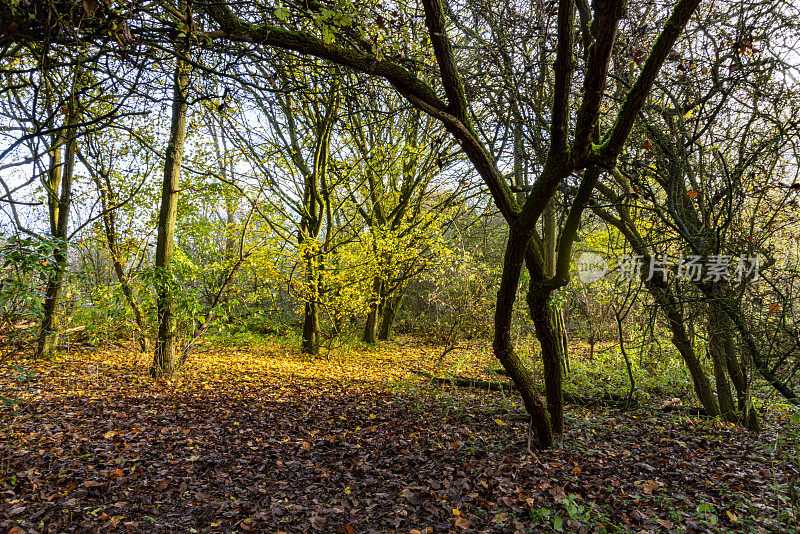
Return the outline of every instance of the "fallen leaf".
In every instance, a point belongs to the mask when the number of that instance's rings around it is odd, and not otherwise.
[[[471,521],[466,519],[466,518],[459,516],[456,520],[455,522],[455,526],[459,528],[466,529],[467,529],[471,526]]]
[[[90,16],[92,16],[96,10],[98,8],[99,4],[98,0],[82,0],[82,5],[86,13]]]
[[[656,519],[656,523],[666,529],[671,529],[674,527],[674,523],[668,520]]]

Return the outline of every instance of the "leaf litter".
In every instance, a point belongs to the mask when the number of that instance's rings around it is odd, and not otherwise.
[[[225,350],[207,346],[174,381],[155,383],[146,376],[146,368],[124,351],[74,352],[55,362],[25,362],[37,375],[21,387],[10,372],[0,377],[2,389],[19,388],[20,405],[3,408],[0,484],[0,532],[319,532],[326,533],[397,532],[787,532],[794,510],[790,485],[800,475],[797,466],[783,460],[787,453],[797,455],[797,443],[782,437],[784,420],[766,417],[764,433],[757,436],[730,425],[671,413],[568,407],[565,445],[559,450],[527,452],[527,426],[509,412],[514,396],[431,385],[408,370],[428,367],[432,356],[414,345],[390,345],[331,361],[309,360],[275,346]]]

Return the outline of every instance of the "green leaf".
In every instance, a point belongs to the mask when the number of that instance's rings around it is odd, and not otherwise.
[[[281,7],[274,9],[274,13],[275,17],[284,22],[288,20],[290,14],[288,10],[285,8]]]
[[[553,527],[555,531],[562,532],[563,530],[563,519],[559,516],[555,516],[553,519]]]

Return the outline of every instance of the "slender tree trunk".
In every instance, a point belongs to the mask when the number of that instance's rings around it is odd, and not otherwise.
[[[141,352],[145,353],[149,352],[149,346],[144,315],[129,280],[121,260],[117,240],[115,209],[115,195],[113,191],[107,174],[105,174],[105,185],[100,181],[100,177],[95,176],[94,180],[99,192],[101,201],[101,207],[104,213],[102,218],[105,235],[115,274],[128,304],[132,311],[136,330],[135,336]]]
[[[136,334],[137,342],[142,353],[149,353],[149,342],[143,313],[125,273],[122,265],[116,253],[112,251],[112,259],[115,273],[122,289],[124,295],[133,313],[136,329]]]
[[[749,388],[749,381],[745,371],[742,358],[735,342],[735,328],[730,319],[722,310],[713,310],[720,315],[717,318],[720,327],[719,334],[722,344],[728,373],[736,391],[738,411],[742,414],[742,424],[749,430],[756,432],[761,430],[758,414],[752,407]]]
[[[515,351],[511,339],[511,327],[514,305],[522,267],[529,237],[518,233],[514,229],[510,229],[505,254],[500,287],[498,291],[495,313],[495,329],[493,345],[494,353],[514,383],[518,388],[527,412],[531,417],[531,426],[534,432],[538,446],[551,449],[558,441],[552,430],[549,412],[537,390],[532,376]]]
[[[178,204],[181,163],[186,131],[187,100],[190,66],[185,60],[177,58],[173,81],[173,101],[170,134],[166,152],[161,203],[158,220],[155,266],[158,279],[156,301],[158,329],[151,374],[156,377],[168,377],[175,373],[177,361],[177,320],[175,316],[175,297],[171,277],[171,263],[174,253],[174,238]],[[183,56],[188,55],[188,47],[183,45],[179,51]],[[180,2],[179,7],[181,11],[185,11],[185,6]]]
[[[54,251],[54,265],[45,289],[45,300],[43,306],[43,318],[37,344],[37,357],[52,358],[57,352],[60,328],[60,323],[58,311],[65,272],[66,254],[65,245],[59,245]]]
[[[722,326],[719,320],[720,316],[715,309],[711,309],[708,318],[707,328],[708,330],[708,348],[713,364],[719,408],[723,417],[729,421],[738,422],[727,372],[728,366],[726,360]]]
[[[739,409],[743,415],[743,422],[745,427],[749,430],[755,432],[760,432],[761,428],[758,413],[754,408],[750,396],[750,381],[747,375],[745,363],[746,346],[742,346],[739,352],[742,356],[741,360],[736,357],[736,346],[733,342],[733,335],[731,331],[728,336],[731,343],[731,351],[726,346],[726,358],[728,365],[728,370],[737,393]]]
[[[77,147],[77,138],[75,128],[79,120],[80,111],[76,91],[78,82],[82,69],[78,68],[75,74],[71,95],[67,107],[67,119],[66,128],[56,133],[52,142],[50,167],[46,185],[51,235],[57,240],[53,256],[53,267],[46,286],[43,310],[43,318],[37,342],[37,357],[51,358],[57,351],[60,327],[58,311],[62,289],[66,271],[68,226],[71,203],[74,164]]]
[[[653,280],[646,282],[646,286],[666,317],[669,328],[672,334],[672,342],[685,362],[692,378],[695,391],[703,407],[710,416],[720,416],[720,410],[705,372],[695,352],[685,326],[684,315],[679,311],[679,306],[672,297],[656,284]]]
[[[667,318],[667,325],[672,335],[672,342],[688,368],[698,400],[709,415],[714,416],[720,415],[719,406],[713,392],[707,376],[696,354],[689,335],[686,330],[685,318],[676,295],[666,283],[660,282],[658,278],[645,279],[646,274],[643,269],[642,276],[643,283],[662,313]],[[636,254],[641,256],[647,261],[651,256],[650,250],[646,247],[643,240],[636,229],[627,209],[621,207],[617,209],[621,219],[616,219],[602,209],[596,208],[595,213],[621,231]]]

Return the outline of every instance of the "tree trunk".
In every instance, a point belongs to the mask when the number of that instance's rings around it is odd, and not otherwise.
[[[696,355],[689,336],[686,330],[685,319],[676,295],[666,283],[660,282],[658,278],[646,279],[646,273],[643,268],[641,275],[643,283],[662,313],[667,318],[667,325],[672,334],[672,342],[687,366],[691,376],[696,394],[703,407],[709,415],[714,416],[720,415],[719,407],[711,389],[710,383],[700,362]],[[636,254],[641,256],[646,263],[651,256],[650,250],[645,246],[644,241],[635,228],[629,213],[625,208],[618,208],[621,219],[616,219],[600,208],[595,208],[595,212],[608,223],[614,226],[624,235]]]
[[[319,329],[319,315],[317,303],[314,301],[305,302],[301,353],[315,356],[319,355],[320,342]]]
[[[685,362],[692,378],[695,391],[703,407],[710,416],[720,416],[720,410],[712,391],[711,385],[699,360],[696,355],[690,339],[686,331],[684,318],[679,308],[678,303],[674,301],[672,297],[652,279],[646,282],[646,286],[666,317],[669,328],[672,334],[672,342]]]
[[[388,296],[385,300],[378,336],[379,340],[387,341],[391,338],[393,325],[399,310],[402,304],[402,300],[404,295],[405,287],[401,286],[396,289],[393,295]]]
[[[722,326],[719,320],[719,316],[716,309],[711,309],[708,318],[707,328],[708,330],[708,350],[712,360],[713,364],[719,408],[722,415],[726,420],[733,422],[739,422],[737,417],[727,373],[727,365],[725,353],[724,340],[722,334]]]
[[[117,244],[117,240],[115,216],[115,196],[108,175],[104,174],[107,183],[103,184],[97,175],[94,179],[100,196],[103,215],[102,219],[107,243],[115,274],[123,292],[125,298],[132,311],[136,328],[136,340],[142,353],[149,353],[149,346],[144,315],[124,269]]]
[[[556,440],[560,441],[563,431],[563,411],[562,376],[563,354],[561,350],[561,336],[554,323],[550,300],[551,291],[537,286],[531,272],[531,284],[527,296],[527,300],[530,316],[534,323],[537,337],[541,347],[545,384],[545,389],[548,411],[550,415],[552,431]]]
[[[370,307],[367,315],[363,334],[362,341],[369,344],[376,344],[376,339],[379,315],[380,311],[383,287],[383,279],[379,276],[375,276],[373,280],[370,302]]]
[[[181,164],[186,131],[187,96],[190,68],[189,64],[179,57],[176,61],[173,83],[173,101],[170,134],[166,152],[161,204],[159,213],[155,263],[157,279],[156,305],[158,325],[158,330],[151,373],[155,377],[169,377],[175,373],[177,361],[177,320],[175,316],[175,298],[171,275],[171,263],[174,253],[174,238],[177,213]],[[179,51],[183,55],[188,55],[188,47],[183,45]],[[178,8],[185,12],[185,7],[181,1]]]
[[[42,322],[37,342],[37,357],[51,358],[57,351],[60,327],[58,311],[62,289],[66,271],[68,226],[71,204],[74,164],[77,147],[77,138],[75,128],[79,120],[80,111],[76,91],[81,69],[77,68],[73,82],[72,93],[67,106],[67,117],[66,128],[56,133],[52,143],[50,167],[48,177],[45,183],[48,196],[48,208],[51,234],[57,241],[53,256],[53,267],[46,286]]]
[[[735,341],[735,328],[730,319],[723,311],[715,309],[713,310],[720,315],[715,319],[719,321],[719,335],[721,339],[728,373],[736,391],[738,411],[742,414],[742,422],[745,428],[754,432],[759,432],[761,428],[757,413],[753,408],[749,388],[749,381],[746,375],[744,361]]]
[[[551,198],[547,204],[542,215],[543,237],[544,273],[548,278],[556,275],[558,242],[557,229],[557,216],[555,198]],[[568,342],[563,315],[563,308],[551,300],[549,307],[550,319],[562,364],[565,372],[569,372],[569,365]]]
[[[149,353],[149,342],[143,313],[124,272],[123,266],[115,253],[112,252],[113,262],[115,273],[122,289],[124,295],[133,313],[136,329],[136,334],[137,342],[142,353]]]
[[[743,425],[749,430],[755,432],[760,432],[761,428],[758,413],[754,408],[750,396],[750,382],[747,376],[744,363],[745,357],[741,358],[742,365],[736,357],[736,347],[733,341],[733,333],[729,332],[728,336],[730,340],[731,350],[729,353],[726,342],[726,357],[728,365],[728,370],[737,393],[739,409],[743,415]],[[743,356],[746,352],[746,348],[743,346],[740,352]]]
[[[495,330],[493,344],[494,353],[519,390],[526,409],[531,418],[531,424],[539,447],[550,448],[557,444],[557,438],[553,433],[549,413],[542,399],[536,390],[533,378],[516,353],[511,340],[511,327],[513,310],[525,253],[529,240],[528,236],[518,234],[514,229],[510,229],[505,254],[500,287],[498,291],[495,313]]]
[[[320,344],[319,321],[319,306],[320,276],[318,263],[317,250],[307,250],[308,257],[306,263],[306,281],[307,285],[306,296],[306,301],[304,307],[304,317],[301,347],[301,353],[315,356],[319,355]]]

